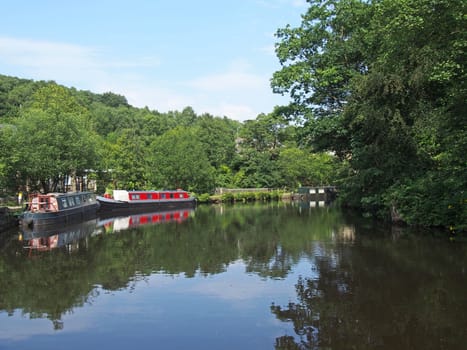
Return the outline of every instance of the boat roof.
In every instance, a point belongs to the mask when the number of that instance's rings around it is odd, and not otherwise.
[[[68,192],[64,193],[58,192],[52,192],[45,194],[39,194],[37,195],[44,196],[51,196],[55,197],[66,196],[78,195],[83,194],[92,194],[92,192],[81,192],[75,191],[77,192]]]
[[[141,193],[151,193],[168,192],[187,192],[187,191],[180,189],[173,190],[173,189],[171,190],[114,190],[114,192],[125,192],[132,193],[136,192]]]

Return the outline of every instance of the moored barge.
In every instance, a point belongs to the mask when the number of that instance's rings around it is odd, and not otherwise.
[[[71,192],[67,193],[59,193],[37,194],[33,195],[28,202],[27,208],[22,214],[19,219],[22,226],[32,227],[70,223],[96,216],[98,207],[98,203],[95,195],[91,192]]]
[[[112,212],[117,213],[155,211],[156,210],[166,210],[182,208],[191,208],[195,206],[196,202],[195,198],[187,192],[182,190],[144,191],[137,191],[115,190],[114,189],[112,197],[108,195],[104,196],[96,196],[100,206],[99,210],[102,212]]]

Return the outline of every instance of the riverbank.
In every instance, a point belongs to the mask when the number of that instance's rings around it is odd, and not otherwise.
[[[283,200],[287,201],[292,199],[293,194],[289,192],[277,191],[260,191],[256,192],[249,191],[245,192],[231,192],[219,194],[211,195],[207,194],[203,194],[196,196],[198,203],[209,203],[213,204],[220,203],[249,202],[258,201],[278,201]]]

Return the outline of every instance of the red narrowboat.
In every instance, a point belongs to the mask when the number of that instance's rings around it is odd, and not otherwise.
[[[97,196],[97,200],[100,205],[99,211],[104,212],[141,212],[157,210],[163,210],[194,207],[196,203],[195,198],[185,191],[181,190],[142,191],[113,190],[113,196]]]

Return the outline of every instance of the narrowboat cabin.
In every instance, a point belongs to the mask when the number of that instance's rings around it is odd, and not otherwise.
[[[185,191],[181,190],[151,191],[137,191],[115,190],[113,192],[113,196],[98,196],[97,200],[99,203],[101,212],[118,212],[122,213],[129,212],[147,212],[152,211],[194,207],[196,203],[195,198]]]
[[[27,208],[20,217],[20,225],[28,227],[34,227],[46,225],[52,225],[76,222],[86,218],[90,218],[97,215],[98,203],[94,194],[90,192],[71,192],[69,193],[59,193],[37,194],[32,196],[27,204]]]

